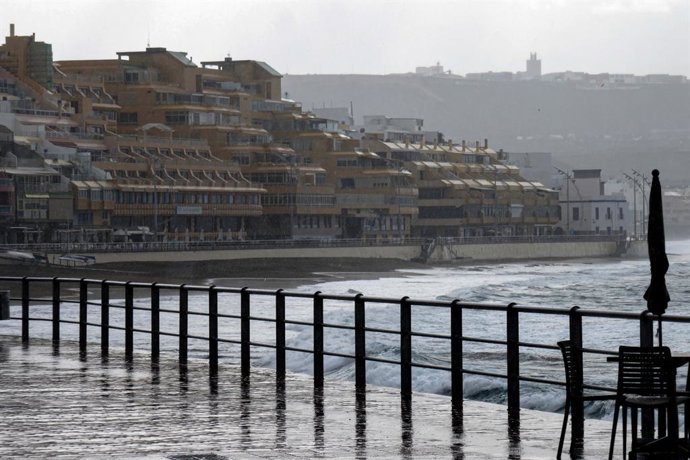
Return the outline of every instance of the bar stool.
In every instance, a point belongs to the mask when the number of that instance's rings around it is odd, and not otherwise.
[[[573,400],[592,401],[615,400],[617,395],[613,393],[593,394],[589,394],[585,395],[581,384],[583,371],[581,356],[575,349],[571,340],[565,340],[557,343],[562,353],[565,371],[566,389],[566,397],[563,422],[557,455],[557,459],[561,458],[569,415]]]

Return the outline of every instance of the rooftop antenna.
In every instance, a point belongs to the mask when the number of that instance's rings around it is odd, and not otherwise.
[[[150,48],[150,31],[151,30],[147,31],[147,48]]]

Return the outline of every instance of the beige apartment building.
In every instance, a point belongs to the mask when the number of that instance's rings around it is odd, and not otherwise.
[[[363,139],[348,137],[339,123],[303,111],[299,103],[282,98],[281,74],[262,61],[230,59],[195,64],[186,53],[157,48],[118,53],[114,59],[53,62],[51,45],[34,41],[34,36],[15,36],[13,27],[0,51],[0,91],[5,91],[0,121],[14,134],[14,141],[34,150],[46,164],[61,165],[60,176],[67,178],[73,198],[73,225],[83,229],[80,238],[103,240],[124,239],[191,240],[251,238],[331,239],[351,238],[374,242],[415,237],[549,234],[558,217],[558,194],[521,178],[518,168],[503,165],[488,144],[471,146],[435,141],[398,133],[394,140],[368,133]]]

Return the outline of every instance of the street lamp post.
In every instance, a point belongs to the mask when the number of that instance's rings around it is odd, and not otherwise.
[[[556,167],[554,167],[558,172],[566,178],[566,223],[567,235],[570,235],[570,209],[569,188],[569,183],[572,178],[572,174],[561,169]]]
[[[398,170],[399,174],[396,181],[397,191],[396,189],[397,198],[396,196],[397,201],[398,221],[397,225],[398,229],[399,239],[399,243],[402,244],[403,238],[404,233],[403,232],[402,218],[401,211],[401,185],[400,183],[403,177],[403,169],[401,166]]]
[[[633,222],[633,235],[636,240],[637,238],[637,212],[636,203],[637,189],[638,183],[636,179],[629,175],[625,173],[623,173],[625,177],[633,183],[633,217],[634,215]]]
[[[154,241],[158,243],[158,222],[159,206],[158,195],[157,182],[159,178],[157,172],[161,166],[161,162],[159,158],[154,158],[152,167],[153,169],[153,190],[154,220],[153,230],[154,236]]]
[[[494,238],[496,238],[500,235],[498,233],[499,231],[499,198],[497,182],[498,174],[498,169],[494,166],[494,191],[495,195],[494,200]]]
[[[646,215],[646,206],[645,183],[648,181],[644,174],[642,174],[637,171],[633,169],[633,174],[640,178],[641,187],[642,195],[642,235],[646,240],[646,227],[645,223]]]

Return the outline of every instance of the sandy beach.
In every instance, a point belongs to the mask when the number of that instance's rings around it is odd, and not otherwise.
[[[430,267],[424,264],[395,259],[323,258],[296,258],[290,259],[272,258],[222,261],[200,261],[165,263],[161,262],[149,262],[101,264],[75,268],[38,265],[9,264],[0,266],[0,276],[84,278],[103,280],[153,282],[202,285],[211,284],[229,287],[247,287],[261,289],[288,289],[302,284],[319,282],[334,278],[361,279],[393,273],[398,269],[424,269]]]

